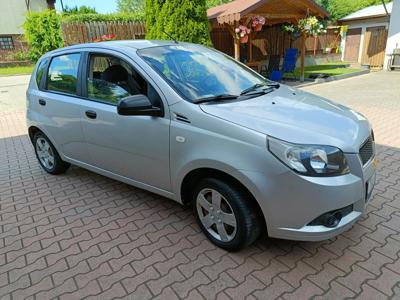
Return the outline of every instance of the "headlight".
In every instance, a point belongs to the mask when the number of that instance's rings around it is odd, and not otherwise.
[[[303,175],[308,176],[322,177],[323,176],[336,176],[346,174],[350,172],[346,159],[342,151],[336,147],[319,145],[307,145],[293,144],[269,137],[268,140],[268,148],[270,152],[291,169]]]

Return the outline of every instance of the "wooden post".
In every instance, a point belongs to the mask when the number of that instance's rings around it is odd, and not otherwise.
[[[306,34],[303,32],[301,36],[301,49],[300,53],[301,57],[300,56],[301,61],[300,70],[300,81],[303,82],[304,82],[305,78],[305,62],[306,44]]]
[[[234,43],[234,49],[235,59],[238,61],[240,61],[240,43],[239,39],[238,39],[234,36],[233,35]]]
[[[239,39],[236,38],[235,27],[235,25],[231,25],[225,24],[226,27],[231,34],[232,37],[234,42],[234,58],[239,61],[240,61],[240,43]]]
[[[253,60],[253,55],[252,40],[252,34],[249,35],[248,46],[248,59],[251,63]]]
[[[314,44],[313,55],[316,56],[317,42],[317,36],[314,36]]]

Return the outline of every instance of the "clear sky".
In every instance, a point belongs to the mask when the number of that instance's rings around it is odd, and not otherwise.
[[[91,7],[95,7],[98,12],[101,13],[111,13],[116,11],[117,9],[116,0],[62,0],[64,6],[74,7],[75,6],[81,6],[83,5]],[[61,11],[61,0],[56,0],[56,8]]]

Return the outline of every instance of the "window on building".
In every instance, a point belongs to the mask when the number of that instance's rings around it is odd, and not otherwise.
[[[12,37],[0,37],[0,49],[5,50],[12,50],[14,49],[14,45]]]

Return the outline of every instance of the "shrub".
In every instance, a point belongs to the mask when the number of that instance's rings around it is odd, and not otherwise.
[[[28,13],[24,24],[25,38],[29,46],[29,56],[31,60],[36,61],[44,54],[49,51],[62,47],[64,46],[61,29],[61,18],[54,10],[48,10],[41,12],[30,12]]]
[[[206,0],[146,0],[146,39],[163,39],[171,40],[167,35],[171,35],[174,39],[181,41],[190,42],[208,45],[211,45],[209,22],[206,13]]]
[[[30,60],[29,53],[24,51],[17,51],[19,52],[14,52],[6,56],[7,60],[14,61],[26,61]]]
[[[143,13],[137,12],[139,13],[126,13],[104,14],[78,14],[64,15],[62,19],[62,21],[67,23],[76,22],[105,22],[114,21],[119,22],[140,21],[144,21],[144,13]]]

